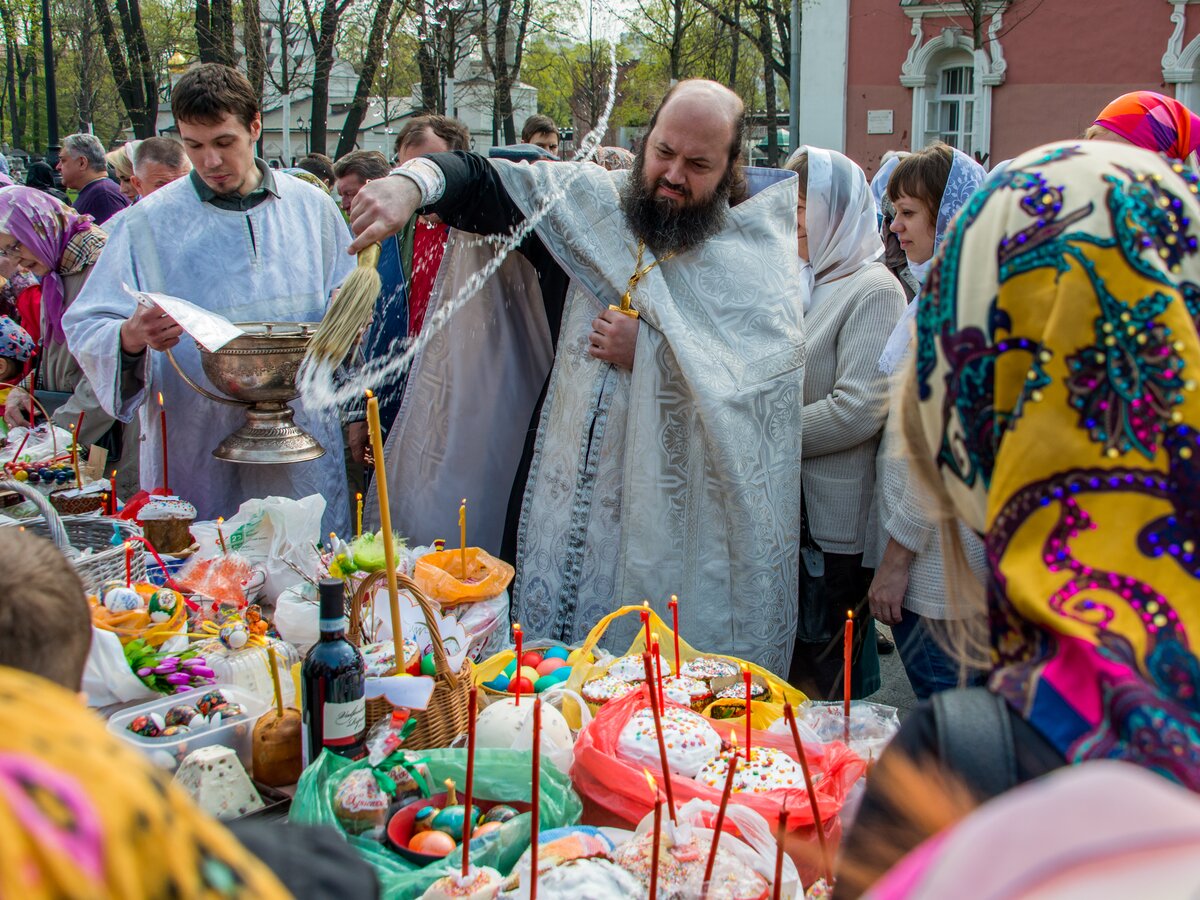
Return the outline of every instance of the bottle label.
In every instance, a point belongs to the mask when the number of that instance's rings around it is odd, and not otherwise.
[[[342,703],[326,702],[323,711],[323,743],[327,746],[349,746],[360,740],[366,728],[366,712],[365,697],[356,700]]]

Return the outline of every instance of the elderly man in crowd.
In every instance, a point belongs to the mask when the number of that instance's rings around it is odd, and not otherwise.
[[[460,153],[417,158],[359,192],[351,214],[357,249],[399,230],[418,208],[435,212],[455,228],[498,234],[532,218],[537,235],[572,277],[535,453],[525,491],[518,543],[514,614],[530,634],[571,642],[580,641],[601,617],[624,603],[647,598],[665,613],[669,594],[680,594],[681,635],[694,645],[756,661],[773,671],[787,671],[796,623],[798,573],[800,412],[803,363],[803,287],[796,249],[798,192],[791,173],[741,170],[746,115],[740,98],[716,82],[684,81],[669,92],[653,119],[633,172],[609,172],[595,165],[522,165]],[[628,645],[628,631],[608,641]]]
[[[329,195],[295,178],[276,176],[253,152],[262,128],[257,96],[244,74],[214,62],[191,68],[172,88],[172,110],[193,169],[191,174],[159,189],[119,218],[88,284],[63,321],[69,345],[108,411],[125,422],[140,412],[143,425],[159,411],[153,399],[161,390],[167,406],[178,411],[170,434],[171,488],[195,504],[201,519],[231,514],[247,499],[271,496],[300,497],[319,492],[327,501],[322,531],[345,531],[350,522],[346,478],[341,454],[328,452],[320,459],[285,465],[246,465],[217,460],[212,453],[222,439],[245,422],[242,411],[197,395],[173,370],[163,352],[171,348],[179,365],[198,383],[206,383],[196,343],[160,307],[140,304],[123,287],[178,296],[236,322],[315,322],[324,316],[330,296],[353,268],[346,225]],[[337,413],[315,413],[296,401],[296,422],[330,451],[342,445]],[[141,482],[145,489],[163,484],[161,430],[142,427]]]
[[[189,174],[192,168],[181,142],[168,138],[154,137],[141,141],[135,152],[132,182],[140,198],[144,198],[152,193]]]
[[[129,206],[129,201],[121,192],[118,183],[109,178],[105,150],[98,138],[90,134],[77,133],[68,136],[64,139],[57,166],[65,188],[78,192],[73,207],[81,214],[91,215],[97,224],[102,224],[118,212]]]

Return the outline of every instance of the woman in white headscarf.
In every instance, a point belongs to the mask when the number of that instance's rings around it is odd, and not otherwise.
[[[884,264],[874,202],[864,172],[844,154],[805,146],[786,165],[799,175],[798,248],[810,286],[810,304],[805,314],[806,364],[802,421],[803,570],[799,627],[789,680],[814,697],[841,697],[843,672],[840,648],[846,611],[853,610],[861,625],[856,628],[851,683],[853,696],[862,697],[878,689],[880,682],[874,631],[864,602],[872,574],[862,563],[873,505],[876,450],[887,414],[888,379],[878,370],[878,356],[904,309],[904,293]]]
[[[943,651],[934,633],[938,626],[930,624],[951,618],[945,587],[943,546],[927,510],[928,503],[910,470],[899,431],[901,412],[893,407],[878,457],[878,525],[866,558],[877,565],[869,591],[870,612],[878,621],[890,626],[914,692],[920,700],[960,684],[959,666]],[[889,227],[899,240],[913,274],[923,283],[952,220],[987,176],[982,167],[964,153],[939,142],[898,162],[888,180],[887,195],[897,214]],[[913,363],[911,348],[916,310],[923,297],[919,291],[889,338],[879,361],[880,372],[896,376],[895,387]],[[983,547],[977,536],[960,525],[963,547],[972,570],[982,579],[986,573]]]

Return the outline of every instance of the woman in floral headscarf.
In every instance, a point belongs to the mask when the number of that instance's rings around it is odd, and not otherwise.
[[[106,233],[94,225],[90,216],[81,215],[46,194],[31,188],[19,186],[0,190],[0,253],[41,279],[41,346],[36,377],[37,390],[60,395],[47,399],[63,400],[52,414],[53,422],[64,430],[74,425],[82,411],[84,419],[79,437],[82,447],[103,441],[112,457],[119,457],[117,492],[124,497],[137,491],[137,424],[119,425],[103,409],[67,346],[61,322],[63,313],[79,293],[106,242]],[[10,426],[26,424],[27,393],[13,390],[5,404],[5,418]]]
[[[985,698],[998,710],[991,726],[977,730],[975,747],[1006,746],[1009,766],[987,784],[961,755],[943,753],[951,729],[932,705],[922,705],[906,721],[892,747],[916,760],[933,755],[987,796],[1066,764],[1106,758],[1130,762],[1200,792],[1200,397],[1196,385],[1200,364],[1200,180],[1192,169],[1132,147],[1100,142],[1049,145],[1023,154],[971,198],[950,231],[917,316],[917,349],[905,400],[908,447],[938,500],[944,538],[954,544],[958,520],[985,536],[990,573],[986,601],[990,632],[982,638],[992,666]],[[904,811],[876,806],[888,786],[875,777],[864,802],[862,825],[872,828]],[[854,834],[850,845],[864,851],[870,836]]]
[[[1135,91],[1116,98],[1103,109],[1084,135],[1089,140],[1099,139],[1125,142],[1155,152],[1160,152],[1179,160],[1188,160],[1200,147],[1200,118],[1178,100],[1152,91]]]

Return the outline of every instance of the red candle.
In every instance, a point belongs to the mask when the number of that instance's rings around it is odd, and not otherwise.
[[[519,707],[520,697],[520,684],[519,686],[522,652],[522,632],[520,624],[514,624],[513,629],[515,645],[516,661],[512,682],[512,687],[515,698],[515,705]]]
[[[703,894],[707,895],[709,883],[712,876],[720,838],[728,804],[732,790],[739,757],[736,751],[736,737],[731,732],[731,740],[735,745],[729,757],[729,764],[727,776],[717,814],[713,827],[714,831],[706,866],[702,887]]]
[[[780,900],[781,896],[784,849],[786,835],[788,810],[787,805],[787,797],[785,793],[783,802],[781,806],[780,815],[776,831],[777,844],[774,873],[773,892],[773,900]]]
[[[124,546],[125,548],[125,559],[126,581],[127,587],[131,587],[132,577],[131,573],[133,545],[130,541],[126,541]]]
[[[662,728],[660,710],[653,685],[653,672],[650,652],[646,650],[643,654],[643,660],[659,752],[664,781],[664,786],[669,814],[673,823],[677,821],[673,792],[673,788]]]
[[[743,665],[742,672],[745,689],[745,728],[746,732],[745,747],[745,758],[749,762],[751,758],[751,719],[752,675],[748,667]]]
[[[541,702],[539,697],[535,697],[533,712],[533,768],[531,792],[531,844],[530,848],[531,870],[530,899],[536,900],[538,881],[538,856],[540,805],[540,754],[541,732]]]
[[[664,694],[662,663],[660,645],[657,633],[652,634],[652,641],[651,646],[655,664],[657,668],[656,678],[659,709],[665,709]]]
[[[652,775],[644,769],[644,773],[654,798],[653,826],[648,900],[656,900],[661,836],[662,796]]]
[[[853,616],[852,611],[847,611],[847,616],[844,634],[844,742],[849,744],[850,738],[851,677],[853,630]]]
[[[111,473],[110,480],[112,491],[112,514],[116,515],[118,511],[118,502],[116,492],[117,469],[113,469]]]
[[[32,432],[32,424],[27,431],[22,441],[18,447],[16,452],[12,458],[11,462],[16,462],[24,448],[25,445],[29,438],[29,436]]]
[[[161,390],[158,394],[158,400],[160,407],[160,423],[162,448],[163,488],[170,495],[169,483],[168,468],[167,427],[165,407]]]
[[[223,517],[219,516],[216,521],[216,528],[218,540],[222,553],[222,555],[228,555],[227,546],[224,539],[222,529],[221,527],[224,521]]]
[[[783,709],[784,716],[789,725],[797,755],[805,781],[805,786],[816,831],[826,877],[827,884],[833,885],[832,862],[826,844],[825,832],[814,789],[812,777],[807,759],[798,730],[793,708],[789,702],[785,702]]]
[[[477,701],[477,687],[473,685],[469,692],[468,715],[468,733],[464,817],[462,839],[462,877],[467,878],[470,868],[470,840],[474,827],[472,810]]]
[[[672,614],[672,622],[674,647],[675,673],[680,675],[681,661],[679,645],[678,600],[677,595],[672,595],[668,604]]]
[[[651,640],[650,613],[648,601],[643,601],[643,608],[640,614],[641,621],[645,632],[645,649],[649,651]]]

